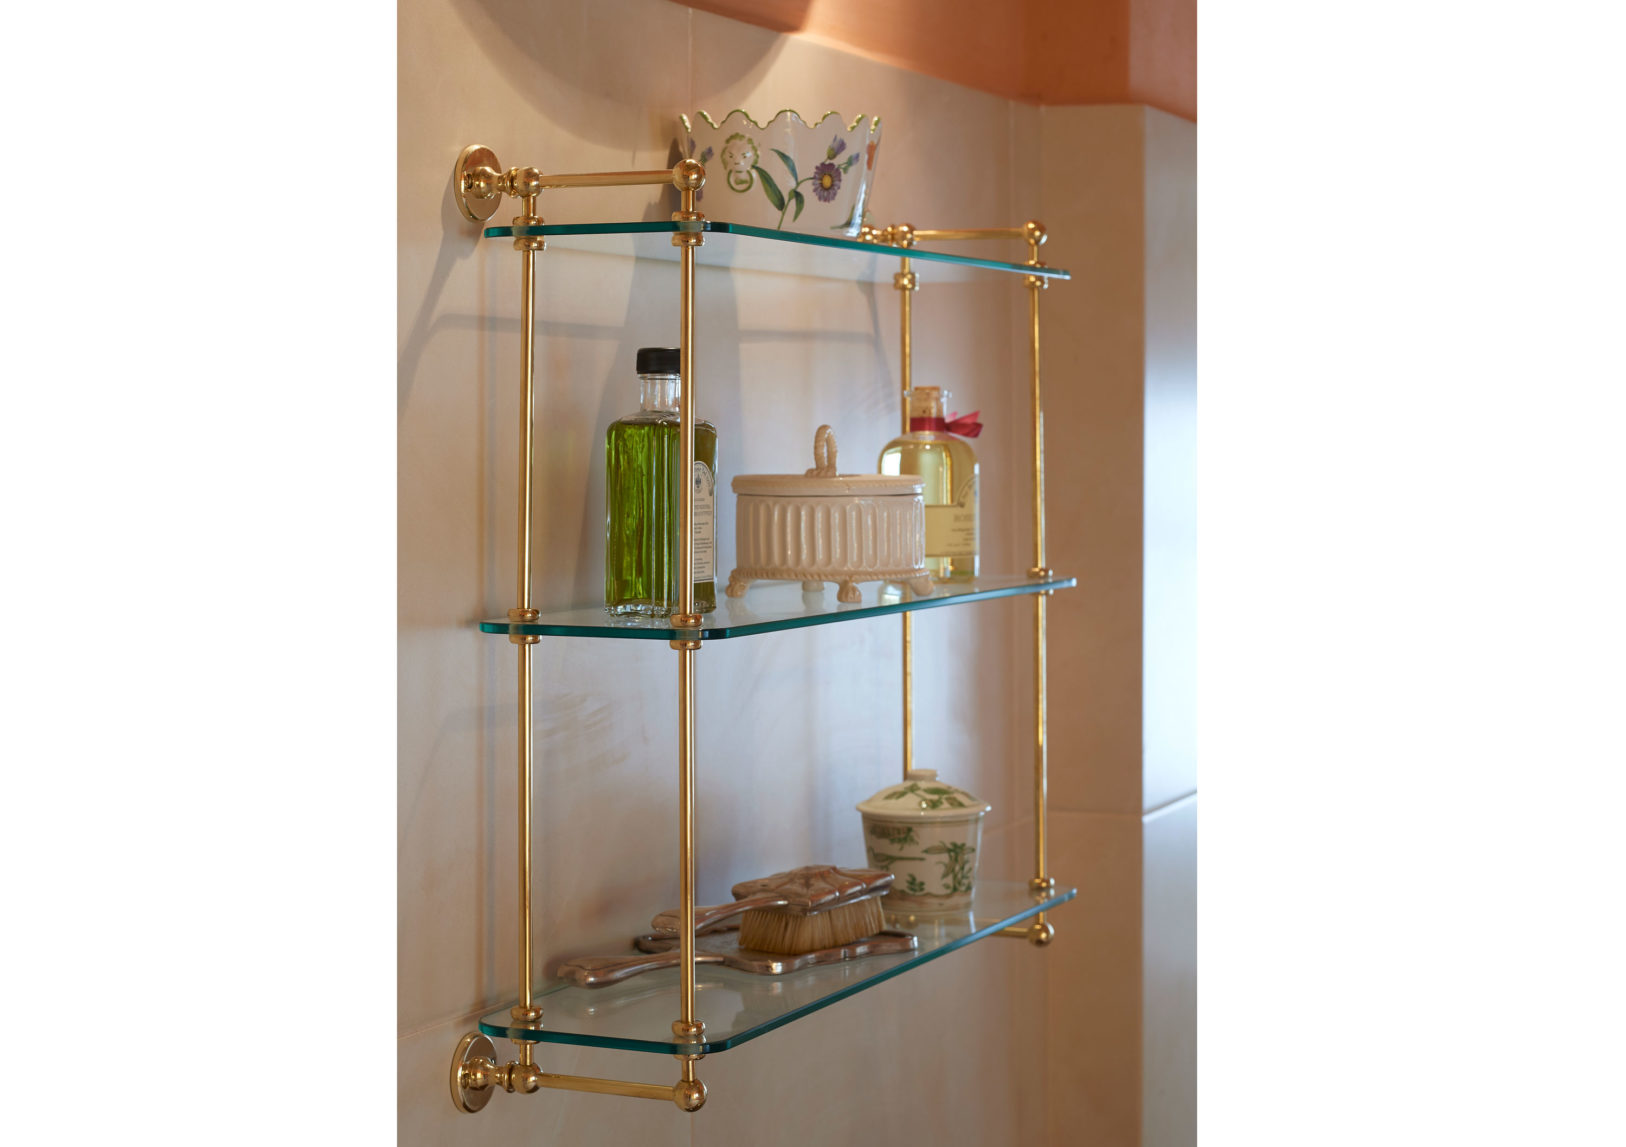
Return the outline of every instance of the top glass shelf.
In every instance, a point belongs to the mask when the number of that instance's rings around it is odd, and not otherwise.
[[[890,281],[900,259],[908,257],[923,281],[964,281],[983,271],[1028,275],[1034,274],[1047,279],[1068,280],[1071,273],[1061,268],[1002,261],[939,250],[907,249],[849,239],[781,231],[723,221],[667,221],[486,227],[484,237],[545,236],[567,249],[676,262],[679,250],[671,245],[670,235],[680,231],[702,231],[708,240],[696,250],[698,265],[861,281]]]

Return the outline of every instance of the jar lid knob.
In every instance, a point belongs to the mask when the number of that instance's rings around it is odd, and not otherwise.
[[[812,476],[833,478],[838,475],[837,462],[837,446],[835,437],[830,425],[821,425],[815,434],[814,453],[815,466],[807,470],[805,476]]]

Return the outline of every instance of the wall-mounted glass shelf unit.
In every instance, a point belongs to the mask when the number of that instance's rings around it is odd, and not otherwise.
[[[899,247],[849,239],[796,233],[706,219],[698,223],[664,221],[486,227],[485,237],[544,236],[554,248],[676,262],[679,250],[671,245],[672,233],[701,230],[707,239],[696,251],[697,265],[815,277],[890,283],[901,259],[908,258],[923,280],[934,282],[963,281],[985,271],[1038,276],[1046,279],[1069,280],[1068,270],[971,256],[949,251]]]
[[[834,585],[826,584],[821,592],[805,592],[797,582],[775,582],[754,584],[742,598],[729,598],[719,590],[716,610],[704,615],[701,640],[717,640],[1007,597],[1031,595],[1076,586],[1076,578],[1031,579],[1025,575],[984,577],[935,583],[929,595],[918,596],[905,585],[890,583],[860,583],[861,602],[839,603]],[[480,621],[480,630],[488,634],[669,640],[675,635],[667,618],[612,617],[600,604],[543,610],[535,622],[511,622],[505,618]]]
[[[543,1028],[515,1027],[506,1008],[482,1018],[478,1028],[486,1035],[520,1041],[569,1044],[662,1054],[710,1054],[725,1051],[1075,898],[1076,888],[1061,886],[1046,898],[1036,900],[1025,881],[979,883],[971,912],[945,917],[901,917],[888,912],[888,925],[916,933],[920,946],[913,952],[865,958],[809,968],[779,976],[759,975],[705,963],[696,968],[696,1015],[706,1023],[704,1044],[674,1043],[671,1025],[678,993],[678,970],[674,968],[646,972],[616,984],[590,989],[559,982],[541,991],[535,999],[544,1009]]]

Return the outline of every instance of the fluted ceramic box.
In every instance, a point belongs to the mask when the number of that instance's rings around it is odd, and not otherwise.
[[[913,476],[839,475],[837,468],[837,443],[829,426],[820,426],[815,438],[815,466],[802,475],[739,475],[731,481],[736,496],[736,561],[725,593],[734,598],[744,595],[753,580],[801,580],[807,589],[820,589],[825,581],[838,582],[838,601],[860,602],[859,581],[906,581],[919,597],[932,593],[933,586],[925,566],[925,522],[922,479]]]

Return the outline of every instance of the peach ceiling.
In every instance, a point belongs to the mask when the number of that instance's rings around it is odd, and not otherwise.
[[[687,5],[781,32],[798,33],[883,62],[1008,97],[1045,105],[1142,103],[1196,121],[1196,0],[922,0],[689,0]]]

